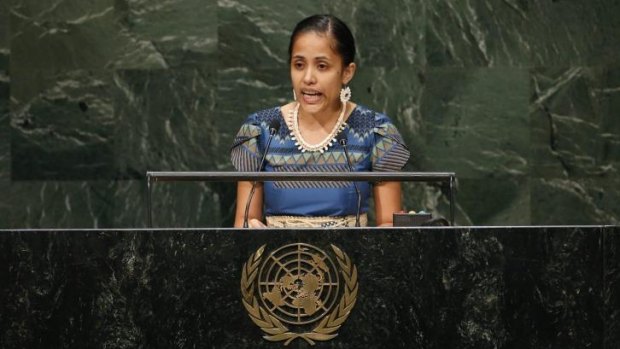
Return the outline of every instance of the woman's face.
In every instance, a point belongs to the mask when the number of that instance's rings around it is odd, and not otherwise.
[[[355,71],[355,66],[353,62],[344,68],[342,58],[332,47],[334,43],[332,38],[326,34],[319,34],[315,32],[308,32],[298,35],[293,45],[291,57],[291,79],[298,101],[303,112],[309,114],[320,114],[324,112],[332,113],[341,109],[340,92],[343,84],[347,84],[352,78]]]

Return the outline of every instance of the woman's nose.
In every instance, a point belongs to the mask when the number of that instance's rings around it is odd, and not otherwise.
[[[314,70],[312,68],[308,67],[305,71],[304,74],[303,79],[304,77],[304,83],[309,84],[311,84],[315,82]]]

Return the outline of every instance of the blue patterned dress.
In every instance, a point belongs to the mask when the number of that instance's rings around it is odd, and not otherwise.
[[[339,144],[334,144],[325,152],[302,152],[296,147],[279,106],[250,115],[240,129],[234,141],[231,152],[231,160],[237,171],[252,172],[257,170],[269,136],[268,128],[271,120],[276,119],[280,122],[280,130],[274,137],[267,155],[264,171],[273,172],[349,172],[343,147]],[[264,216],[340,216],[355,215],[357,208],[357,196],[352,182],[306,181],[264,182]],[[347,147],[354,171],[399,171],[407,163],[410,154],[397,129],[386,115],[373,111],[358,104],[346,122],[345,132],[348,140]],[[362,213],[367,213],[371,189],[371,182],[357,182],[362,196]]]

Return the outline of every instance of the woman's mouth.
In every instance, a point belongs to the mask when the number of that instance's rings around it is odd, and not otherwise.
[[[316,103],[321,99],[322,95],[323,94],[317,91],[302,91],[302,94],[304,102],[310,104]]]

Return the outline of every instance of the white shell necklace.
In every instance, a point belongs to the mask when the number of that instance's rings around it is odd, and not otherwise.
[[[292,140],[294,140],[297,147],[302,153],[307,151],[312,152],[318,151],[323,154],[332,145],[336,142],[336,135],[346,127],[346,123],[344,121],[344,117],[346,109],[346,103],[343,103],[341,111],[337,121],[332,130],[327,136],[327,137],[317,144],[311,144],[304,140],[299,129],[298,117],[299,113],[300,103],[297,103],[295,107],[289,112],[289,116],[287,123],[291,130],[290,134]]]

